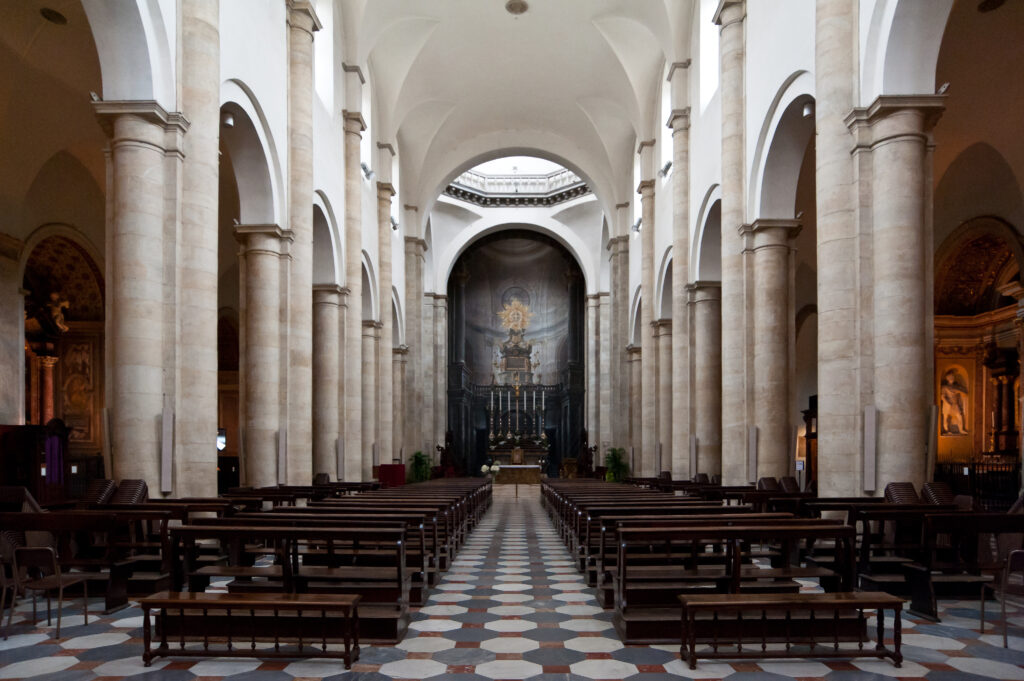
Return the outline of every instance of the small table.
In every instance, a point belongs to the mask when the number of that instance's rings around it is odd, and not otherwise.
[[[541,480],[541,469],[539,465],[500,465],[498,473],[495,480],[495,484],[540,484]]]

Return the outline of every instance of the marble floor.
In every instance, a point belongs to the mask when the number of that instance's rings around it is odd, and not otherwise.
[[[346,673],[339,662],[322,660],[160,659],[147,669],[141,665],[141,611],[132,608],[82,625],[78,602],[66,607],[61,640],[53,639],[53,627],[30,624],[31,603],[19,604],[9,639],[0,642],[0,679],[30,678],[34,681],[113,681],[131,677],[144,681],[291,681],[295,679],[343,679],[350,681],[409,679],[502,681],[507,680],[558,681],[612,679],[651,681],[686,678],[740,681],[785,681],[791,679],[837,681],[881,681],[898,678],[938,681],[1024,680],[1024,611],[1012,610],[1009,649],[1003,649],[997,621],[998,605],[990,601],[987,633],[979,635],[977,602],[945,602],[940,625],[905,618],[903,648],[906,660],[899,670],[886,661],[787,660],[783,661],[701,662],[693,672],[679,661],[676,646],[624,646],[613,631],[610,611],[602,611],[578,574],[541,507],[537,487],[520,486],[518,499],[512,487],[496,486],[493,507],[472,534],[426,606],[414,616],[409,635],[396,647],[363,647],[361,659]]]

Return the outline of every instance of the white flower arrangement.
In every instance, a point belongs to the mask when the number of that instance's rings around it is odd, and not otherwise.
[[[489,472],[490,468],[487,464],[483,464],[481,467],[481,472],[485,474]]]
[[[491,466],[491,469],[490,469],[492,473],[497,474],[500,470],[500,465],[496,463]]]

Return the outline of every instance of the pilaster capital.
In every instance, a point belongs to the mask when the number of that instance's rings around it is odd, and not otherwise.
[[[654,335],[658,337],[666,335],[671,335],[672,327],[672,318],[663,318],[651,321],[651,325],[654,330]]]
[[[630,343],[625,348],[629,361],[635,361],[640,359],[642,350],[641,346],[636,344]]]
[[[393,355],[398,356],[402,356],[404,360],[404,358],[409,352],[409,346],[404,344],[392,347]]]
[[[652,179],[648,179],[640,182],[637,187],[637,193],[646,198],[654,195],[655,181]]]
[[[287,0],[287,22],[288,26],[298,29],[307,33],[312,38],[314,32],[322,29],[322,25],[310,0]]]
[[[800,222],[794,219],[761,218],[750,224],[741,225],[738,230],[741,237],[747,239],[749,246],[756,250],[760,248],[783,247],[789,248],[792,240],[800,233],[802,226]]]
[[[376,144],[377,150],[387,150],[391,155],[393,157],[397,154],[392,144],[378,141]]]
[[[8,234],[0,233],[0,258],[4,258],[15,261],[20,259],[21,252],[24,246],[24,242]]]
[[[645,148],[650,147],[653,149],[656,143],[656,139],[652,138],[647,140],[643,140],[638,143],[637,154],[642,154]]]
[[[288,253],[288,246],[293,240],[293,232],[274,224],[253,224],[243,225],[235,225],[234,235],[236,240],[240,245],[242,255],[258,253],[280,256]]]
[[[396,192],[394,186],[389,182],[382,182],[378,181],[376,184],[377,187],[378,199],[390,201]]]
[[[712,23],[719,26],[723,29],[733,23],[742,22],[745,18],[745,14],[746,4],[745,0],[720,0],[712,19]]]
[[[687,70],[691,65],[691,59],[687,59],[679,62],[673,62],[670,67],[667,76],[666,81],[671,82],[675,74],[678,69]]]
[[[425,297],[432,298],[437,302],[447,304],[447,296],[448,295],[434,292],[429,292],[424,294]]]
[[[190,123],[184,115],[178,112],[168,112],[158,102],[151,100],[129,100],[107,101],[102,100],[93,102],[93,109],[100,125],[108,137],[115,141],[119,138],[134,137],[139,131],[125,129],[114,124],[123,117],[134,118],[158,128],[163,132],[181,136],[188,130]],[[141,141],[164,146],[163,140],[145,139],[143,132]]]
[[[59,362],[59,358],[55,356],[42,355],[37,357],[44,368],[52,369]]]
[[[361,113],[362,112],[356,111],[342,110],[342,115],[344,126],[346,132],[361,135],[362,132],[366,130],[366,125]]]
[[[690,107],[678,109],[672,109],[666,122],[666,126],[676,132],[685,131],[690,128]]]
[[[607,250],[610,251],[613,256],[618,255],[624,252],[628,252],[629,242],[629,237],[626,235],[619,235],[621,236],[609,237],[607,244]]]
[[[427,243],[423,238],[410,236],[404,237],[407,250],[411,250],[416,255],[422,257],[425,252],[429,250],[429,247]]]
[[[362,322],[363,329],[367,329],[374,330],[374,333],[379,330],[383,328],[383,323],[379,321],[371,319],[363,319]]]
[[[365,77],[360,67],[356,64],[350,64],[343,62],[342,65],[343,72],[348,73],[352,73],[356,75],[361,85],[365,85],[366,81]]]

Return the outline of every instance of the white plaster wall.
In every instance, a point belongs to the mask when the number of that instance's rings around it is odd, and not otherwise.
[[[220,5],[221,45],[221,82],[236,79],[241,81],[253,94],[264,116],[280,166],[281,178],[288,178],[287,78],[288,74],[286,4],[275,0],[222,0]],[[286,220],[287,211],[285,207],[279,220]],[[281,207],[287,204],[282,195]]]
[[[762,129],[781,87],[792,74],[802,70],[814,73],[814,23],[815,11],[814,0],[760,0],[747,3],[746,34],[747,43],[745,80],[746,98],[745,112],[746,120],[746,191],[751,192],[754,185],[751,176],[759,141],[765,143],[761,135],[766,134],[768,140],[773,131]],[[748,214],[744,217],[748,222],[760,216]]]

